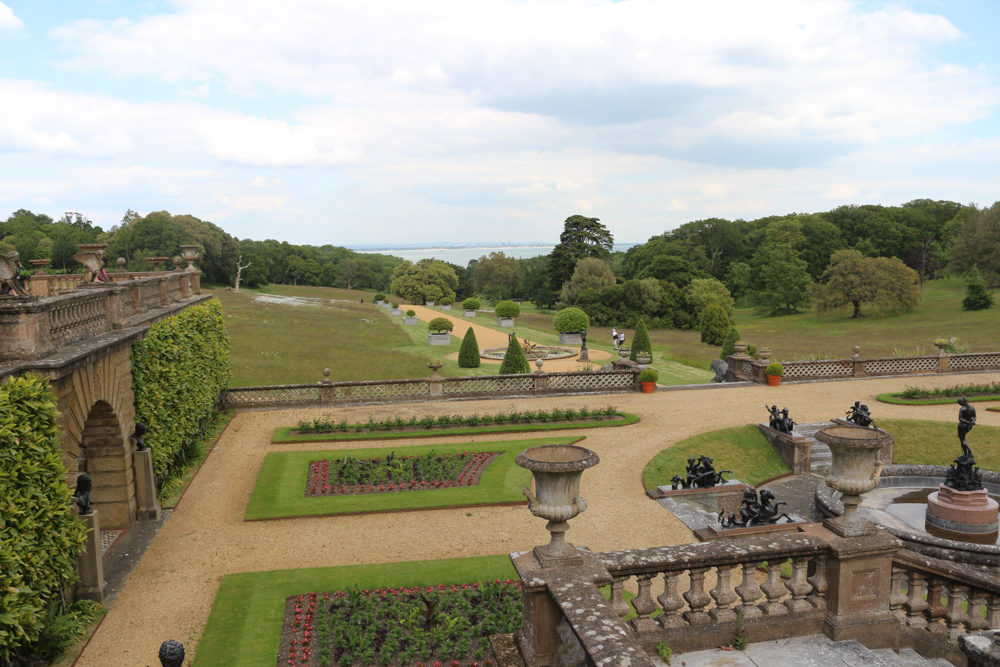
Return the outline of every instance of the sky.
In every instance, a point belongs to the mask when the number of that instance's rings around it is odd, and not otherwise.
[[[235,236],[321,245],[557,240],[565,217],[577,214],[600,218],[619,242],[639,242],[690,221],[711,217],[740,218],[827,210],[845,204],[898,204],[922,197],[988,205],[1000,198],[1000,45],[1000,3],[993,0],[913,0],[898,2],[691,0],[356,0],[0,0],[0,219],[22,208],[56,217],[73,210],[109,229],[129,210],[190,214],[217,224]]]

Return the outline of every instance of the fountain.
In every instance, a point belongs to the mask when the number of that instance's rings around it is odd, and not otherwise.
[[[843,515],[825,520],[823,525],[842,537],[851,537],[869,534],[875,531],[875,527],[858,515],[858,507],[862,501],[861,496],[878,486],[883,464],[878,459],[879,451],[894,442],[893,437],[881,429],[874,429],[839,425],[826,428],[816,433],[815,437],[829,446],[832,454],[832,467],[826,478],[826,485],[842,493]]]
[[[546,445],[527,449],[516,456],[516,464],[531,471],[534,479],[535,494],[526,486],[522,491],[527,498],[529,509],[534,515],[549,520],[545,528],[552,534],[548,545],[534,547],[534,554],[543,568],[584,565],[584,560],[576,548],[565,540],[565,533],[569,528],[568,521],[586,510],[587,502],[579,495],[580,481],[583,471],[600,463],[598,455],[589,449],[572,445]]]

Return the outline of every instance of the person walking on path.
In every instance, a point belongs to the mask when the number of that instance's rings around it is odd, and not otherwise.
[[[622,332],[618,334],[618,344],[616,349],[624,349],[625,343],[625,334],[626,333]]]
[[[612,333],[613,345],[616,350],[618,349],[618,334],[615,328],[612,328]]]

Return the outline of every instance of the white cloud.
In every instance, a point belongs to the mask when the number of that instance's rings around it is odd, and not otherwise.
[[[0,30],[15,30],[24,26],[23,21],[16,16],[11,8],[2,2],[0,2]]]

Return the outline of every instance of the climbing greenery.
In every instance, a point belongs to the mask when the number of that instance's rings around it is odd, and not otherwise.
[[[72,513],[72,491],[67,482],[67,470],[63,463],[57,429],[55,400],[47,381],[33,375],[9,379],[0,385],[0,535],[0,665],[19,657],[31,657],[48,621],[50,602],[59,603],[59,591],[75,578],[75,561],[85,545],[85,524]]]
[[[556,331],[562,333],[574,333],[586,331],[590,325],[590,320],[587,314],[583,310],[573,307],[569,307],[561,310],[555,315],[553,326]]]
[[[429,331],[440,333],[447,332],[451,332],[454,326],[453,322],[449,319],[445,317],[438,317],[431,320],[429,324]]]
[[[212,420],[219,395],[228,387],[230,376],[230,343],[223,321],[221,305],[214,299],[206,303],[186,309],[177,315],[153,325],[144,340],[132,347],[133,387],[136,405],[136,421],[147,424],[146,444],[153,450],[154,471],[160,483],[182,469],[186,460],[196,454],[204,435],[204,429]]]
[[[461,345],[458,358],[459,366],[463,368],[478,368],[480,365],[480,352],[474,329],[470,326],[467,331]]]
[[[520,314],[520,308],[518,304],[512,301],[506,300],[507,301],[502,301],[495,306],[495,313],[498,318],[502,319],[517,318]]]
[[[524,350],[516,338],[512,336],[499,371],[500,375],[513,374],[530,373],[530,367]]]
[[[651,343],[647,328],[643,319],[640,319],[636,327],[633,337],[630,356],[631,361],[636,361],[637,353],[647,353],[651,355]]]

